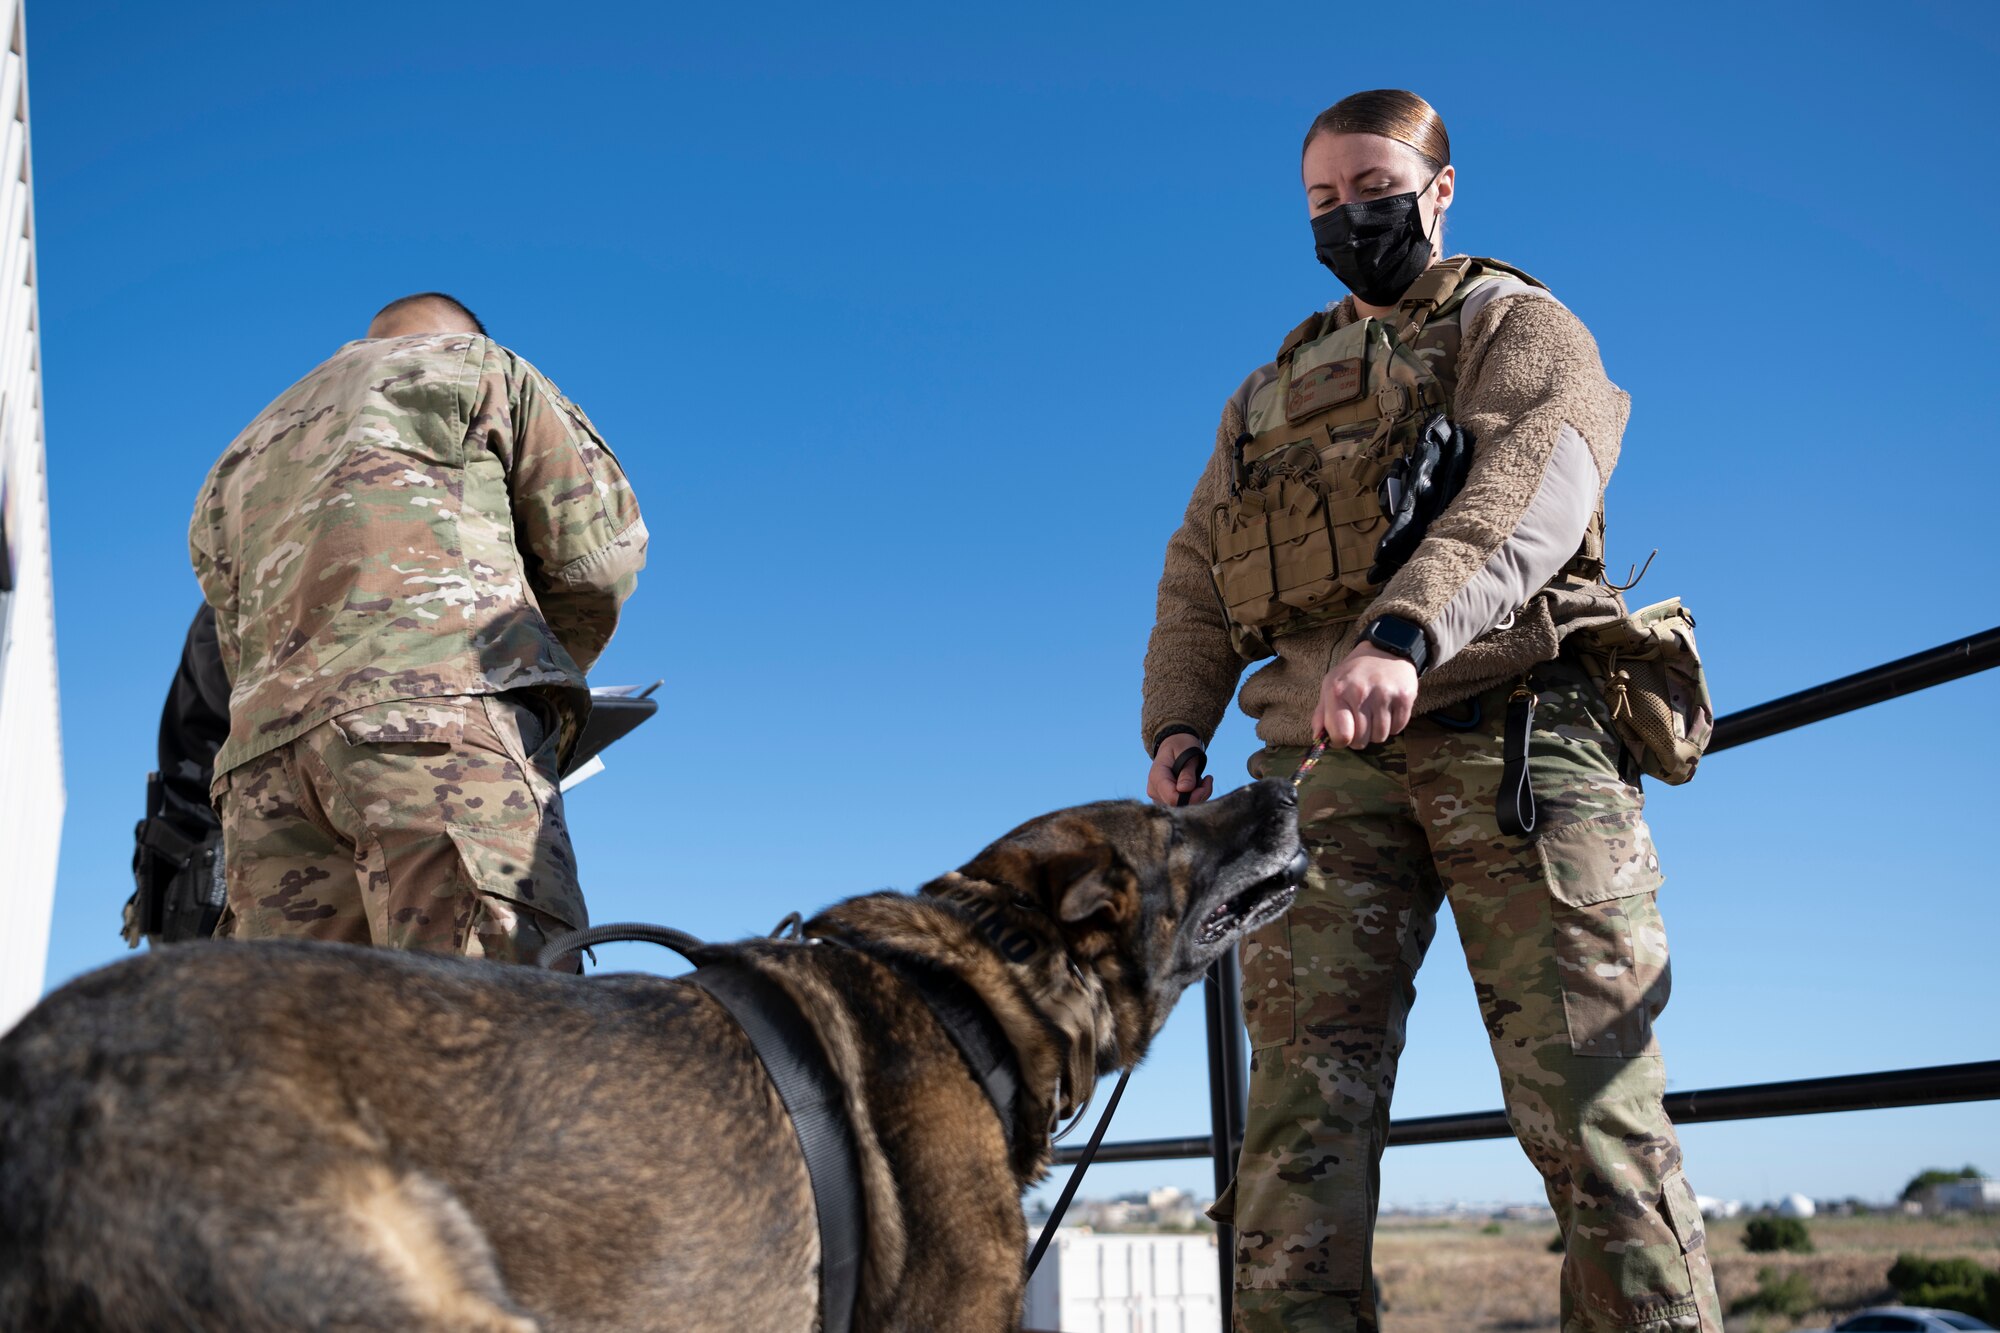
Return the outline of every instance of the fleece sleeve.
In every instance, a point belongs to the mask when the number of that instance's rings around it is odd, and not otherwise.
[[[1242,431],[1243,413],[1237,399],[1231,398],[1218,429],[1216,446],[1194,489],[1182,522],[1169,540],[1157,595],[1156,619],[1143,662],[1142,740],[1150,757],[1164,734],[1178,730],[1190,732],[1206,744],[1221,722],[1246,662],[1231,643],[1227,621],[1211,576],[1209,524],[1224,487],[1224,471],[1231,446]]]
[[[1474,461],[1464,490],[1438,517],[1410,559],[1391,579],[1362,621],[1388,614],[1423,626],[1431,640],[1433,666],[1448,660],[1474,639],[1505,622],[1577,553],[1616,461],[1630,399],[1605,377],[1594,340],[1574,314],[1539,291],[1506,297],[1489,303],[1471,323],[1461,352],[1456,406],[1459,422],[1474,438]]]

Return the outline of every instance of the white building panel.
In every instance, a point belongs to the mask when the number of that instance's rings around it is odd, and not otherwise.
[[[43,984],[58,847],[65,802],[59,714],[41,388],[24,29],[20,0],[0,0],[0,31],[11,35],[0,65],[0,280],[0,1032],[13,1024],[39,997]]]
[[[1051,1333],[1220,1333],[1220,1276],[1214,1235],[1098,1234],[1063,1227],[1057,1234],[1028,1287],[1024,1304],[1023,1329]]]

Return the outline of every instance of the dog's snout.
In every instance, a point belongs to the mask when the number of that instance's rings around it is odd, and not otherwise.
[[[1298,803],[1298,792],[1291,782],[1276,778],[1266,778],[1261,780],[1259,785],[1265,789],[1267,797],[1280,807],[1296,807]]]

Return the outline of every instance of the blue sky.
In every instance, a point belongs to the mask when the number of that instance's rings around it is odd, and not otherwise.
[[[1996,450],[1985,381],[2000,345],[1988,259],[2000,241],[1991,164],[2000,14],[1988,5],[1442,5],[1289,12],[1177,5],[963,7],[115,4],[67,0],[28,13],[47,420],[68,803],[49,969],[51,984],[123,954],[115,931],[160,701],[198,595],[184,553],[193,492],[222,445],[263,405],[404,291],[450,289],[585,406],[623,459],[654,532],[651,564],[597,680],[664,680],[661,710],[570,803],[594,918],[660,920],[718,939],[767,930],[782,914],[882,886],[913,887],[1043,809],[1142,789],[1138,678],[1163,543],[1208,452],[1221,400],[1301,316],[1339,291],[1314,260],[1296,174],[1299,135],[1317,109],[1360,87],[1411,86],[1442,110],[1460,174],[1451,245],[1535,272],[1589,323],[1635,408],[1610,500],[1613,562],[1661,553],[1638,597],[1682,596],[1696,610],[1720,708],[1738,708],[1994,624]],[[1684,1089],[1991,1057],[1995,937],[1991,755],[2000,737],[2000,678],[1985,677],[1718,756],[1692,786],[1652,793],[1678,985],[1662,1026],[1672,1086]],[[1991,1104],[1691,1128],[1684,1139],[1703,1193],[1890,1196],[1921,1166],[2000,1165],[2000,1110]],[[1396,1111],[1417,1115],[1497,1106],[1498,1089],[1454,936],[1442,932],[1422,977]],[[1387,1202],[1538,1198],[1536,1177],[1508,1143],[1392,1151],[1383,1178]],[[1206,1126],[1198,1000],[1189,998],[1126,1099],[1113,1137],[1199,1133]],[[1087,1194],[1168,1181],[1205,1189],[1205,1162],[1100,1168]],[[1236,776],[1254,741],[1236,717],[1215,745],[1216,771]]]

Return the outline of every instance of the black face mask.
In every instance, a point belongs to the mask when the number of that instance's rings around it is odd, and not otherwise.
[[[1417,199],[1431,187],[1429,182],[1420,191],[1342,205],[1311,219],[1317,257],[1362,303],[1384,307],[1393,305],[1431,263],[1431,239],[1424,229]]]

